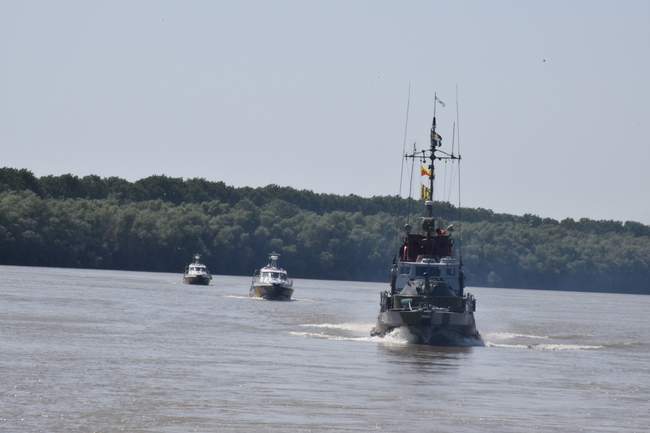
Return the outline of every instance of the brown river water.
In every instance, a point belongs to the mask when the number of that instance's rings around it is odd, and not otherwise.
[[[398,331],[383,339],[368,336],[378,311],[379,293],[386,284],[295,279],[294,302],[259,301],[247,297],[250,277],[215,276],[210,287],[182,285],[180,274],[0,266],[0,433],[39,432],[279,432],[650,432],[650,296],[504,289],[470,288],[478,300],[476,320],[487,346],[458,349],[411,345]]]

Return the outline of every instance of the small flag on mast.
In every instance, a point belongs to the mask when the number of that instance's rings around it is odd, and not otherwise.
[[[425,201],[430,200],[431,200],[431,189],[424,185],[421,185],[421,199]]]
[[[442,100],[437,97],[437,95],[435,95],[435,101],[439,103],[442,107],[446,107],[446,105]]]
[[[431,133],[431,140],[433,144],[434,142],[437,147],[441,146],[442,137],[439,134],[432,130]]]
[[[421,165],[421,176],[431,176],[432,172],[430,168],[424,165]]]

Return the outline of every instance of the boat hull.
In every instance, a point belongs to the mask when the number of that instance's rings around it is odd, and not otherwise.
[[[435,310],[389,310],[379,314],[377,324],[371,331],[372,336],[383,336],[397,328],[406,328],[412,338],[410,339],[413,343],[437,346],[484,346],[483,341],[476,327],[474,316],[472,312],[458,312]]]
[[[265,299],[270,300],[281,300],[286,301],[290,300],[293,293],[293,288],[289,287],[279,284],[259,284],[255,285],[252,285],[249,292],[249,297],[256,297]]]
[[[186,284],[195,285],[209,285],[211,280],[211,278],[206,276],[184,276],[182,281]]]

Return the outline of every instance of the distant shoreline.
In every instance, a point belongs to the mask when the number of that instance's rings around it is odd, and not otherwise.
[[[27,170],[0,168],[0,263],[13,265],[162,272],[183,268],[197,252],[215,274],[250,275],[265,262],[268,251],[279,251],[284,265],[294,276],[341,281],[387,281],[389,269],[396,253],[406,217],[403,211],[418,203],[394,196],[368,198],[317,193],[274,185],[258,188],[234,188],[221,182],[153,176],[133,182],[114,177],[87,176],[82,178],[70,175],[36,177]],[[447,202],[434,202],[434,213],[440,226],[454,224],[456,230],[453,234],[458,252],[461,248],[467,285],[490,287],[533,288],[543,290],[650,294],[650,226],[632,221],[557,220],[527,214],[522,216],[495,213],[487,209],[457,208]],[[417,223],[418,218],[415,214],[410,221]]]

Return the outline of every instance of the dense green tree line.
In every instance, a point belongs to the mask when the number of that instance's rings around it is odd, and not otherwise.
[[[277,199],[290,203],[301,209],[321,214],[335,211],[360,212],[365,215],[380,213],[403,216],[408,208],[418,214],[421,204],[394,196],[384,196],[365,198],[350,194],[346,196],[319,193],[274,185],[257,188],[246,187],[238,188],[226,185],[222,182],[213,182],[198,178],[188,179],[170,177],[162,175],[152,176],[132,182],[116,177],[103,178],[93,175],[82,177],[68,175],[35,177],[28,169],[0,168],[0,192],[29,190],[43,198],[57,198],[112,199],[122,203],[159,200],[176,204],[189,203],[200,203],[214,200],[234,206],[245,198],[260,206]],[[519,222],[534,226],[542,224],[558,224],[586,233],[630,233],[636,235],[650,235],[650,227],[633,221],[622,222],[609,220],[596,221],[585,218],[576,221],[570,218],[561,221],[529,215],[519,216],[494,212],[490,210],[480,208],[474,209],[462,208],[462,220],[468,222]],[[448,220],[458,219],[459,210],[449,203],[435,203],[435,214]]]
[[[547,288],[571,290],[615,291],[650,294],[650,236],[645,235],[639,236],[627,232],[619,233],[613,231],[604,234],[585,232],[562,224],[552,223],[533,225],[522,223],[491,223],[482,222],[465,224],[463,254],[467,270],[474,281],[489,286]]]
[[[347,279],[384,279],[394,246],[394,219],[385,214],[366,215],[336,211],[321,215],[300,209],[284,201],[274,200],[259,208],[246,198],[233,206],[217,201],[176,205],[158,200],[124,204],[114,200],[61,199],[44,199],[29,191],[0,193],[0,263],[53,266],[66,266],[165,271],[180,271],[197,251],[215,273],[252,274],[253,269],[265,263],[267,253],[273,250],[282,252],[284,265],[296,276]]]
[[[214,273],[248,275],[264,261],[269,250],[281,251],[283,263],[294,276],[304,277],[384,281],[397,246],[398,233],[409,201],[395,197],[366,198],[316,193],[271,185],[263,188],[236,188],[200,179],[181,179],[155,175],[132,183],[119,178],[77,177],[72,175],[36,177],[27,170],[0,168],[0,264],[10,264],[166,271],[180,271],[195,252],[201,253]],[[519,216],[497,214],[485,209],[462,209],[462,250],[469,284],[497,286],[619,291],[650,294],[650,227],[639,223],[566,219],[561,221],[529,215]],[[459,210],[448,204],[436,203],[436,213],[449,222],[456,222]],[[419,205],[412,203],[414,213]]]

